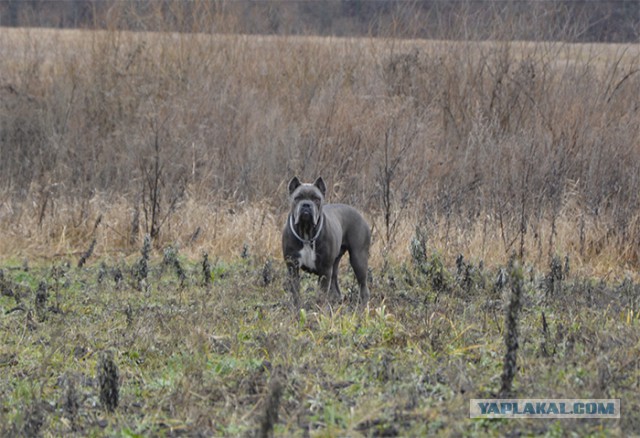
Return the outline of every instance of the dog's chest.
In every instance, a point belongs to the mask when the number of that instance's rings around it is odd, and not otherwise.
[[[316,252],[314,246],[308,243],[305,243],[299,253],[299,262],[301,267],[305,267],[313,271],[316,269]]]

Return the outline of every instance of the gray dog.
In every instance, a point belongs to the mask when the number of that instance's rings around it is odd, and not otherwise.
[[[286,288],[292,294],[295,307],[300,308],[299,282],[299,268],[318,275],[321,290],[329,293],[332,298],[339,300],[341,295],[338,283],[338,269],[340,260],[345,252],[349,253],[350,262],[360,287],[360,304],[365,305],[370,297],[367,285],[367,277],[369,250],[371,237],[370,228],[360,213],[353,207],[342,204],[324,204],[326,188],[323,178],[319,178],[312,184],[302,183],[295,176],[288,185],[291,204],[291,210],[283,230],[282,241],[283,254],[288,270]]]

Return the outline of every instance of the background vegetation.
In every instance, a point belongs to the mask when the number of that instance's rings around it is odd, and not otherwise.
[[[309,180],[321,173],[330,184],[330,199],[352,203],[369,213],[381,248],[376,254],[392,253],[398,232],[406,243],[417,223],[427,225],[442,247],[454,253],[471,249],[479,258],[502,261],[513,251],[545,267],[553,253],[567,253],[604,271],[619,266],[637,267],[640,244],[638,209],[639,141],[638,93],[640,89],[638,45],[571,44],[555,41],[535,43],[514,41],[464,42],[385,39],[210,35],[202,33],[148,33],[117,30],[133,16],[154,23],[164,17],[164,3],[155,3],[156,11],[140,18],[124,5],[110,9],[111,31],[4,29],[1,33],[3,52],[0,116],[1,225],[7,229],[3,253],[17,255],[35,244],[43,254],[55,243],[57,252],[79,252],[90,234],[98,232],[98,250],[131,249],[146,231],[156,242],[194,243],[199,250],[204,242],[190,237],[221,237],[221,227],[211,228],[208,223],[228,222],[249,211],[243,219],[279,227],[285,199],[284,182],[296,173]],[[277,240],[265,239],[264,256],[277,249]],[[246,206],[264,210],[259,220]],[[182,209],[189,202],[209,209]],[[496,35],[504,37],[504,28],[495,23]]]
[[[2,339],[0,354],[3,434],[269,434],[385,434],[623,433],[638,430],[638,264],[640,260],[639,176],[640,172],[640,53],[635,2],[601,3],[592,8],[580,2],[478,3],[326,2],[324,9],[307,2],[8,2],[0,4],[2,24],[77,25],[88,29],[0,28],[0,232]],[[372,306],[360,315],[346,303],[333,309],[312,291],[305,290],[305,312],[294,314],[283,291],[278,242],[287,207],[286,184],[294,173],[309,181],[321,174],[329,184],[329,200],[351,203],[364,211],[373,227]],[[470,422],[467,399],[496,396],[501,384],[523,397],[621,397],[624,417],[618,422]],[[502,308],[519,308],[523,309],[504,318]],[[354,284],[345,268],[345,291]],[[505,354],[518,361],[506,368]]]

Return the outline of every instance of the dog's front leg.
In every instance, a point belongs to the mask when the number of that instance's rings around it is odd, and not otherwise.
[[[331,286],[331,280],[333,272],[333,268],[330,267],[327,271],[321,274],[319,278],[319,284],[321,291],[325,296],[329,297],[330,301],[339,302],[341,297],[340,292]]]
[[[297,261],[292,259],[288,259],[286,263],[287,267],[287,275],[285,287],[285,290],[291,294],[293,300],[293,304],[296,310],[300,308],[300,285],[299,266]]]

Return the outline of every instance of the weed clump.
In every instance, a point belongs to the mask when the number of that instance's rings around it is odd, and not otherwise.
[[[141,257],[135,265],[133,269],[133,274],[136,285],[139,291],[147,290],[148,286],[147,282],[148,276],[149,264],[151,248],[151,240],[148,234],[144,236],[143,246],[141,252]]]
[[[542,334],[542,339],[540,347],[542,357],[550,357],[556,354],[556,348],[552,341],[549,326],[544,311],[541,312]]]
[[[180,287],[184,287],[185,282],[187,278],[186,273],[182,265],[179,260],[177,250],[172,246],[170,246],[165,249],[163,256],[162,269],[164,270],[165,267],[169,266],[173,267],[177,276],[180,281]]]
[[[263,286],[267,286],[273,282],[274,272],[272,261],[271,259],[268,259],[265,263],[262,270],[262,280]]]
[[[640,284],[634,284],[633,280],[627,276],[624,279],[616,289],[616,295],[620,297],[621,302],[625,303],[631,313],[637,315],[640,309]]]
[[[127,327],[130,328],[134,321],[134,311],[130,303],[128,303],[124,310],[125,315],[127,324]]]
[[[44,281],[39,284],[35,297],[35,311],[38,322],[44,322],[47,317],[47,303],[48,295],[47,286]]]
[[[433,251],[429,257],[427,247],[428,236],[423,226],[416,226],[415,233],[410,243],[410,251],[412,263],[418,271],[428,282],[432,290],[437,293],[449,291],[451,288],[451,275],[446,268],[439,253]]]
[[[449,273],[446,269],[440,255],[434,252],[431,257],[428,263],[426,272],[427,276],[430,280],[431,286],[434,291],[440,292],[449,290]]]
[[[208,288],[210,287],[211,283],[211,265],[208,258],[208,254],[207,252],[203,252],[202,270],[204,286]]]
[[[99,384],[100,395],[99,396],[102,406],[109,412],[113,412],[117,408],[119,401],[119,373],[118,368],[114,361],[112,351],[104,351],[100,353],[97,365],[97,376]]]
[[[249,249],[249,245],[245,243],[244,243],[241,251],[240,256],[242,259],[246,260],[249,258],[250,254]]]
[[[418,225],[415,229],[415,233],[410,243],[410,252],[412,261],[416,267],[420,270],[424,272],[427,261],[427,242],[428,238],[425,228]]]
[[[501,378],[501,382],[500,397],[507,398],[512,394],[512,384],[517,368],[517,351],[519,346],[518,341],[518,321],[521,303],[523,284],[523,273],[521,267],[514,265],[510,273],[511,285],[511,292],[509,301],[505,315],[505,340],[506,351],[503,363],[503,370]]]
[[[43,425],[45,420],[45,416],[43,410],[38,402],[34,401],[26,410],[25,415],[24,422],[22,430],[17,431],[16,435],[21,435],[29,437],[33,437],[38,436]]]
[[[117,288],[119,289],[122,285],[123,276],[122,271],[120,267],[116,267],[113,272],[113,276],[116,287]]]
[[[4,270],[0,269],[0,293],[2,296],[11,297],[15,297],[16,295],[14,292],[13,288],[10,281],[5,278]]]
[[[91,257],[95,248],[97,241],[94,237],[88,249],[82,255],[78,262],[78,268],[82,268],[85,264],[87,260]]]
[[[80,404],[78,395],[75,384],[75,380],[72,376],[68,375],[64,377],[64,394],[61,402],[64,415],[68,418],[73,426],[79,409]]]
[[[173,246],[169,246],[164,249],[163,256],[163,258],[161,268],[163,273],[166,267],[168,267],[172,266],[177,259],[177,251]]]
[[[471,295],[473,292],[484,289],[484,278],[482,273],[483,269],[483,264],[481,261],[477,268],[471,263],[466,263],[463,256],[461,253],[456,259],[456,280],[459,285],[467,297]]]
[[[493,287],[493,291],[495,295],[499,295],[508,282],[508,275],[506,270],[504,267],[500,267],[497,272]]]
[[[278,412],[283,391],[283,377],[281,372],[277,367],[271,379],[265,401],[265,406],[260,425],[260,430],[258,436],[262,438],[273,437],[274,435],[274,426],[278,421],[279,417]]]
[[[546,288],[545,290],[547,299],[558,295],[562,292],[562,285],[564,276],[564,272],[560,258],[557,256],[555,256],[551,259],[549,267],[549,271],[546,278]],[[567,265],[568,268],[568,262]]]
[[[54,265],[51,270],[50,283],[50,290],[54,293],[55,301],[54,305],[49,307],[48,310],[58,313],[61,313],[60,306],[60,289],[69,286],[69,280],[67,277],[65,270],[65,264],[62,265]],[[70,267],[67,263],[66,268]]]
[[[98,284],[102,284],[107,274],[107,267],[104,261],[100,263],[100,264],[97,275],[97,282]]]

